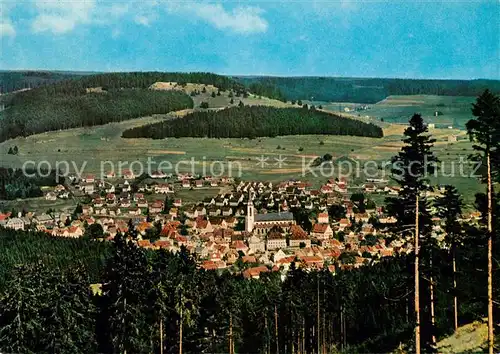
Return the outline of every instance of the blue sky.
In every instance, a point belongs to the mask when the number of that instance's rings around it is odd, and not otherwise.
[[[341,0],[223,1],[150,0],[144,1],[88,0],[0,0],[0,69],[45,69],[99,71],[210,71],[224,74],[389,77],[470,79],[475,78],[500,79],[500,1],[412,1],[408,0],[374,1]]]

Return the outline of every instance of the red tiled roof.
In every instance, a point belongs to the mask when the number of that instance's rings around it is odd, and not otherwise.
[[[237,241],[233,241],[232,246],[233,248],[238,249],[245,249],[249,248],[244,244],[244,242],[240,240],[235,240]]]
[[[256,263],[257,261],[255,257],[256,256],[243,256],[242,259],[243,263]]]
[[[259,276],[261,272],[269,272],[268,268],[264,266],[258,266],[260,267],[255,267],[247,269],[243,272],[243,276],[246,278],[250,278],[255,276]]]
[[[169,241],[166,241],[158,240],[154,242],[154,244],[156,247],[163,248],[170,248],[171,245]]]
[[[314,224],[312,232],[316,233],[320,233],[324,234],[327,230],[329,225],[327,224]]]
[[[213,270],[218,269],[218,265],[213,261],[204,261],[200,267],[206,270]]]
[[[151,244],[149,240],[139,240],[137,243],[139,247],[151,247]]]
[[[291,238],[296,240],[299,239],[307,239],[307,234],[302,228],[300,225],[292,225],[289,230],[291,235]]]
[[[303,261],[306,263],[323,263],[324,260],[321,257],[317,256],[302,256],[301,259]]]
[[[196,224],[196,228],[203,229],[207,228],[208,224],[208,220],[200,220],[198,221],[197,219]]]

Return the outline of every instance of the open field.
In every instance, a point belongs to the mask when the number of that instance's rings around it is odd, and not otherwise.
[[[209,108],[223,108],[233,106],[237,106],[241,100],[246,105],[261,105],[277,107],[293,107],[293,105],[265,97],[262,97],[251,94],[246,97],[232,97],[233,100],[233,104],[230,103],[231,99],[230,95],[230,91],[220,91],[220,95],[216,95],[220,89],[212,85],[208,85],[188,83],[184,86],[175,86],[175,83],[162,82],[158,82],[150,86],[151,89],[160,90],[179,90],[189,94],[194,91],[199,91],[198,95],[192,97],[194,103],[194,107],[198,108],[202,102],[206,102],[209,104]],[[211,97],[213,92],[216,97]],[[201,92],[204,88],[206,92]]]
[[[378,120],[382,119],[386,122],[393,123],[407,123],[409,117],[416,112],[420,113],[428,123],[434,123],[440,127],[446,127],[451,126],[462,129],[465,127],[465,123],[471,118],[471,104],[475,101],[475,97],[449,96],[417,95],[411,96],[390,96],[383,100],[375,104],[368,105],[368,109],[349,113],[352,115],[363,117],[368,116]],[[334,112],[343,111],[346,107],[352,110],[363,105],[350,103],[336,102],[327,103],[323,102],[314,102],[315,105],[322,104],[323,108]],[[443,115],[434,116],[436,111],[441,112]]]
[[[54,168],[58,161],[69,161],[71,173],[83,169],[84,173],[100,173],[102,164],[106,173],[113,167],[118,173],[120,161],[122,170],[130,167],[132,162],[139,161],[146,167],[149,160],[154,171],[160,162],[165,172],[191,172],[218,175],[223,168],[225,175],[240,176],[245,180],[278,181],[291,178],[306,180],[315,186],[321,185],[328,178],[337,176],[328,169],[322,177],[317,169],[301,171],[317,156],[331,154],[335,162],[350,159],[358,162],[354,169],[360,170],[367,161],[373,161],[379,164],[390,160],[400,149],[402,129],[398,126],[387,124],[385,130],[392,133],[381,139],[374,138],[324,135],[288,136],[270,138],[244,139],[172,138],[160,140],[140,139],[121,139],[121,133],[124,129],[168,118],[164,116],[153,116],[88,128],[80,128],[40,134],[23,138],[17,138],[0,144],[0,151],[4,153],[0,164],[9,167],[21,167],[27,161],[46,161]],[[451,170],[453,164],[458,165],[461,156],[464,160],[471,152],[471,143],[465,138],[465,132],[453,129],[432,129],[432,133],[437,140],[435,151],[438,156],[445,165],[443,169],[447,171]],[[472,202],[475,193],[483,189],[475,178],[445,176],[433,179],[438,183],[456,185],[464,194],[467,202]],[[6,155],[7,150],[15,145],[19,147],[19,155]],[[365,176],[361,173],[350,177],[354,181],[361,183]],[[457,136],[457,142],[448,143],[448,136]],[[134,163],[133,169],[139,168],[139,163]]]
[[[38,198],[33,198],[18,200],[0,201],[0,210],[5,211],[9,211],[14,210],[19,212],[23,210],[32,211],[39,213],[45,213],[51,209],[60,212],[72,213],[77,205],[77,201],[71,198],[69,199],[58,199],[54,201],[48,201],[43,197]]]

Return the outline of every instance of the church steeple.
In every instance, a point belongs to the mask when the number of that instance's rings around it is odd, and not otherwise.
[[[252,199],[252,195],[249,191],[247,206],[247,214],[245,220],[245,230],[248,232],[252,232],[252,231],[254,227],[255,214],[255,210]]]

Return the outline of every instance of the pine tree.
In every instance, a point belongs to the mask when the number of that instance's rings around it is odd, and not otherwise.
[[[428,129],[420,115],[415,113],[409,121],[410,125],[404,132],[404,145],[401,150],[392,160],[392,177],[402,188],[397,198],[393,197],[386,199],[388,213],[398,219],[394,231],[403,236],[413,234],[415,246],[415,308],[416,324],[415,333],[416,353],[420,353],[420,334],[421,330],[420,315],[419,284],[420,272],[419,264],[421,248],[419,240],[421,236],[426,236],[427,243],[431,243],[430,234],[432,227],[432,220],[429,210],[427,201],[424,193],[432,189],[429,183],[428,175],[434,174],[438,160],[434,155],[432,149],[435,140],[428,135]],[[430,282],[430,292],[433,293],[433,283]],[[435,306],[432,302],[431,307]]]
[[[50,352],[79,353],[87,353],[96,351],[95,327],[95,312],[96,310],[91,298],[91,291],[86,272],[80,265],[78,267],[71,269],[64,274],[56,271],[48,280],[46,285],[48,289],[54,289],[54,293],[52,297],[53,304],[43,312],[46,316],[43,339],[45,351]]]
[[[158,337],[152,339],[159,341],[160,353],[163,353],[165,346],[164,334],[165,320],[172,314],[173,308],[170,299],[171,292],[174,288],[170,272],[169,265],[170,265],[169,256],[165,250],[161,249],[154,255],[151,274],[151,280],[148,285],[150,290],[148,296],[149,303],[152,311],[153,322],[159,333]]]
[[[392,177],[401,187],[398,197],[390,197],[386,199],[388,213],[397,219],[397,227],[396,231],[407,234],[412,230],[415,223],[415,206],[417,193],[420,195],[420,215],[419,220],[420,222],[421,234],[428,235],[432,226],[432,222],[424,192],[431,190],[428,177],[435,172],[438,159],[433,155],[432,148],[435,140],[428,135],[428,128],[424,123],[421,115],[415,114],[410,120],[410,125],[404,132],[403,146],[400,152],[392,158]]]
[[[456,256],[457,248],[462,245],[464,236],[462,225],[458,220],[462,214],[462,207],[463,203],[459,193],[455,187],[447,185],[444,192],[443,196],[436,199],[435,204],[438,216],[443,219],[444,223],[445,241],[450,250],[451,258],[452,256],[453,280],[454,315],[454,327],[456,331],[458,327],[458,310],[457,287],[456,275],[457,271],[456,266]]]
[[[495,170],[493,166],[496,164],[500,150],[500,98],[487,90],[478,97],[475,104],[473,104],[472,113],[476,118],[469,121],[466,126],[470,139],[476,143],[473,147],[482,157],[486,161],[487,209],[488,255],[487,253],[488,267],[488,349],[490,354],[493,354],[494,348],[493,307],[493,264],[492,260],[493,244],[493,233],[494,227],[493,222],[493,214],[494,194],[493,181]]]
[[[146,351],[149,344],[145,341],[149,336],[149,329],[145,325],[145,318],[147,301],[145,295],[146,281],[148,277],[148,264],[143,250],[131,242],[127,242],[122,235],[116,234],[114,241],[114,254],[107,262],[104,278],[103,293],[107,299],[108,325],[110,345],[116,352],[127,353],[134,353]]]
[[[41,352],[53,352],[82,353],[95,352],[94,321],[95,309],[91,302],[90,293],[90,287],[83,269],[71,268],[63,273],[57,268],[52,268],[39,261],[34,263],[21,266],[15,269],[13,275],[0,299],[0,350],[7,352],[32,353]]]
[[[0,348],[3,352],[24,353],[33,353],[38,352],[41,348],[39,339],[43,332],[43,320],[40,315],[40,309],[44,307],[43,301],[49,300],[44,298],[44,294],[42,285],[45,271],[41,263],[38,264],[21,266],[15,269],[14,275],[8,283],[4,293],[0,300]]]

